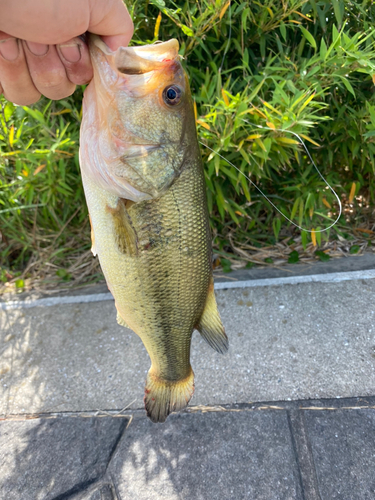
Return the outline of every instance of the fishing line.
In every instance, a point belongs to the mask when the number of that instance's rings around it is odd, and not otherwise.
[[[332,192],[336,198],[339,205],[339,213],[335,221],[331,225],[324,229],[320,230],[314,230],[305,229],[294,222],[285,215],[280,210],[254,182],[243,172],[235,165],[224,157],[219,153],[200,141],[199,140],[200,144],[204,146],[217,155],[233,167],[245,177],[261,194],[274,208],[279,214],[283,216],[286,220],[299,229],[311,233],[320,233],[328,230],[334,226],[338,221],[342,213],[342,205],[340,200],[337,194],[324,177],[319,170],[311,156],[304,142],[299,135],[294,132],[286,130],[278,129],[273,129],[254,124],[244,119],[245,122],[258,128],[274,131],[278,131],[290,133],[294,135],[299,141],[303,146],[312,164],[325,184],[327,185]],[[257,164],[260,169],[259,163],[254,159],[252,160]]]

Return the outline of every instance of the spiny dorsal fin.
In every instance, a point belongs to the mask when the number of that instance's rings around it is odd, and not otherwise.
[[[196,328],[211,347],[219,353],[224,354],[228,349],[228,339],[226,334],[218,311],[214,290],[214,284],[212,276],[205,305],[201,318],[196,326]]]
[[[107,206],[107,210],[111,213],[113,219],[115,240],[119,251],[122,253],[132,257],[138,255],[138,238],[130,217],[126,208],[126,200],[119,198],[118,201],[117,206],[114,208]]]

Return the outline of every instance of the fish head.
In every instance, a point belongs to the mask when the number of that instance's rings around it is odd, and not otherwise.
[[[177,40],[137,47],[121,47],[116,51],[111,51],[98,36],[90,35],[89,47],[94,71],[94,79],[85,91],[83,121],[81,129],[81,168],[94,178],[105,189],[119,196],[136,201],[160,197],[181,173],[188,151],[193,147],[197,147],[194,114],[188,80],[178,55],[179,45]]]

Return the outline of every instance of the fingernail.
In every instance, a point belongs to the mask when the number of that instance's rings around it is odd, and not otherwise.
[[[0,41],[0,52],[3,58],[9,61],[13,61],[17,58],[19,54],[19,50],[18,41],[16,38],[7,38],[7,39]]]
[[[46,55],[49,49],[49,46],[45,44],[42,44],[33,42],[29,42],[27,41],[26,43],[31,53],[37,56],[41,56]]]
[[[80,49],[78,44],[72,43],[74,44],[67,44],[59,45],[59,48],[62,55],[68,62],[75,63],[79,61],[81,57]]]

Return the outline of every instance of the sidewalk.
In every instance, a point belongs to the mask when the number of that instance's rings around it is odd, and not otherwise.
[[[193,338],[191,359],[196,379],[196,392],[187,411],[170,416],[164,425],[154,425],[146,418],[143,408],[144,378],[149,366],[148,357],[139,337],[116,324],[113,301],[67,304],[0,310],[0,415],[0,500],[86,500],[169,499],[339,500],[374,499],[375,492],[375,279],[348,274],[345,281],[323,281],[257,286],[259,279],[280,278],[280,270],[251,270],[250,272],[215,279],[217,283],[254,280],[247,288],[220,289],[216,291],[219,307],[230,341],[230,352],[225,356],[218,355],[195,333]],[[331,273],[375,269],[375,256],[368,255],[331,263],[329,268],[319,265],[306,270],[301,266],[292,266],[293,275]]]

